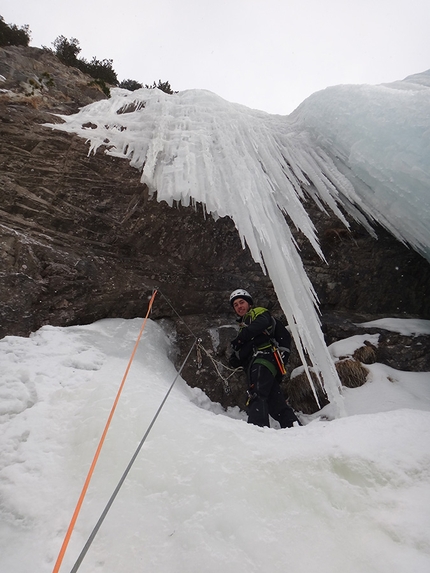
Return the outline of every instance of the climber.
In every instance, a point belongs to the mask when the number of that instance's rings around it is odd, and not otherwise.
[[[233,350],[229,360],[230,365],[234,368],[243,367],[247,374],[248,396],[248,423],[260,426],[270,426],[269,415],[280,424],[281,428],[293,427],[294,423],[301,425],[294,412],[286,402],[280,387],[281,375],[275,359],[270,334],[272,328],[272,317],[267,309],[260,307],[254,307],[251,295],[245,289],[238,289],[230,294],[230,303],[238,318],[239,328],[239,334],[231,343]]]

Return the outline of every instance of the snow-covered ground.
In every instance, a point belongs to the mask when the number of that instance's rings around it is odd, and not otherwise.
[[[227,412],[179,378],[146,441],[130,473],[79,569],[83,572],[124,573],[249,573],[297,571],[309,573],[429,573],[430,561],[430,373],[400,372],[375,363],[364,387],[343,390],[346,416],[329,422],[316,417],[303,427],[281,430],[247,425],[244,413],[235,408]],[[45,326],[29,338],[7,337],[0,341],[0,573],[51,573],[107,418],[143,320],[106,319],[90,325],[61,328]],[[60,571],[70,571],[177,372],[168,358],[170,340],[157,324],[148,320]],[[429,321],[411,323],[388,321],[379,327],[429,333]],[[363,341],[354,337],[330,347],[333,358],[353,352]]]

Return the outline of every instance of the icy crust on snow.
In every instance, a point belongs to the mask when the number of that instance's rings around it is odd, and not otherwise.
[[[331,87],[314,94],[304,101],[290,117],[302,129],[306,129],[311,136],[315,146],[324,149],[334,160],[338,168],[351,180],[360,198],[359,207],[369,218],[381,224],[400,241],[408,243],[430,261],[430,140],[430,71],[408,77],[404,80],[378,86],[362,85],[347,85]],[[343,198],[344,190],[339,187],[340,201],[348,209],[349,195]]]

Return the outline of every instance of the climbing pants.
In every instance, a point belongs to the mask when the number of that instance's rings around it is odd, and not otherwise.
[[[278,381],[268,368],[262,364],[256,363],[251,364],[248,376],[248,391],[250,398],[248,409],[248,423],[254,424],[260,426],[270,426],[269,415],[280,424],[281,428],[293,427],[294,422],[298,420],[293,410],[287,404],[282,392]]]

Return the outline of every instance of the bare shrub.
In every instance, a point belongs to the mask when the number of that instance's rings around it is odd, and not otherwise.
[[[328,404],[329,402],[327,395],[316,374],[311,371],[311,375],[320,405],[318,405],[306,374],[305,372],[289,380],[285,387],[288,398],[289,405],[295,410],[307,414],[313,414]]]
[[[365,364],[372,364],[376,362],[376,348],[372,344],[365,340],[365,346],[359,348],[353,353],[353,358]]]
[[[345,359],[347,360],[342,360],[335,363],[335,366],[340,379],[343,386],[345,386],[349,388],[353,388],[361,386],[366,382],[369,371],[358,360],[352,359]]]

